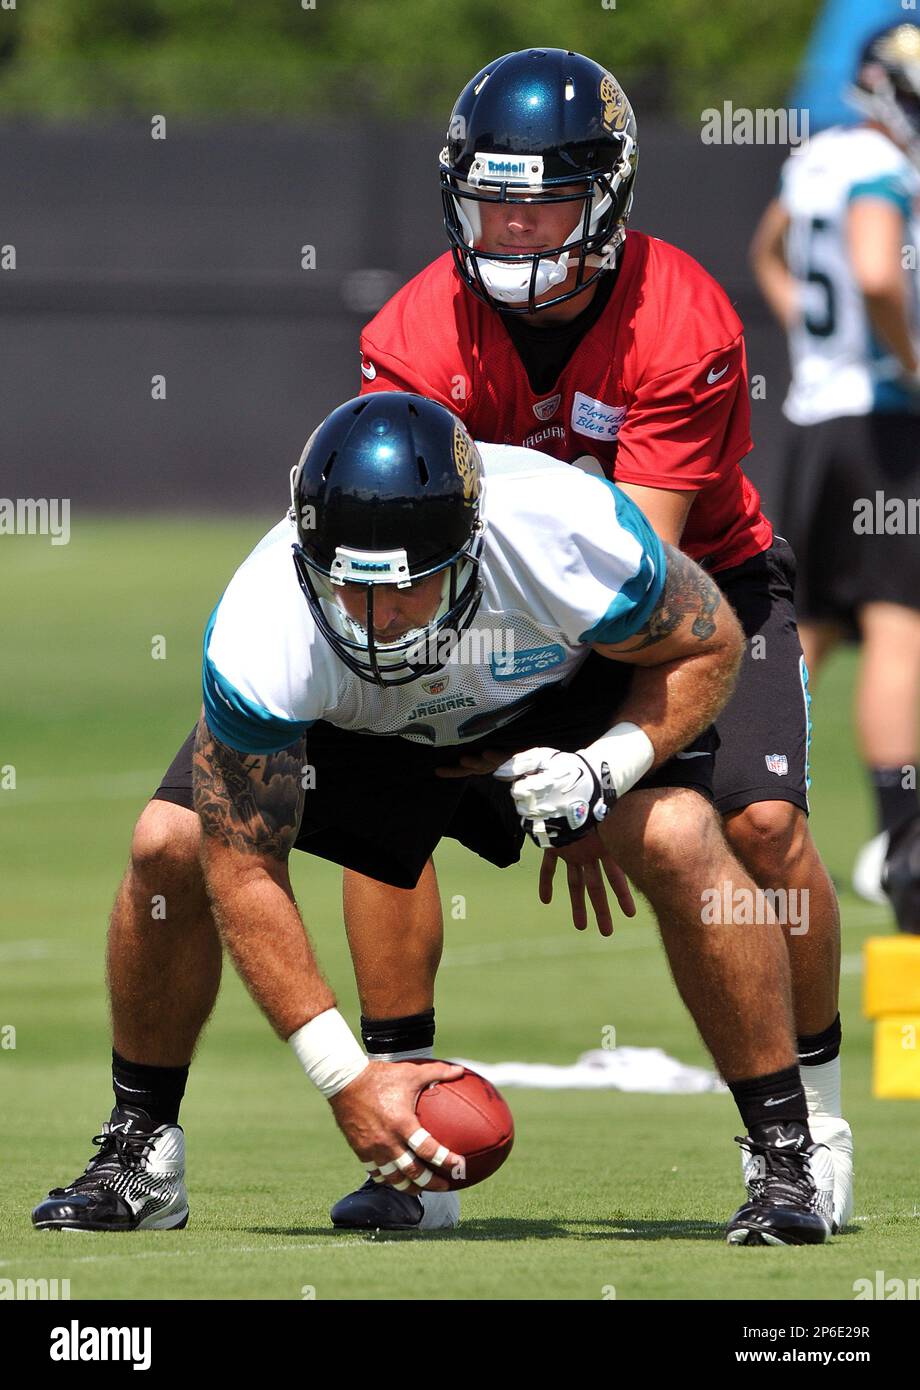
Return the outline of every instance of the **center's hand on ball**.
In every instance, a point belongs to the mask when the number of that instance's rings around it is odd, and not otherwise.
[[[449,1184],[438,1175],[439,1168],[449,1172],[463,1165],[462,1157],[451,1152],[434,1137],[421,1129],[415,1110],[417,1098],[422,1089],[434,1082],[458,1079],[464,1073],[461,1067],[441,1062],[417,1063],[371,1062],[359,1076],[330,1100],[336,1120],[346,1139],[375,1181],[388,1183],[399,1190],[419,1195],[425,1191],[446,1191]]]

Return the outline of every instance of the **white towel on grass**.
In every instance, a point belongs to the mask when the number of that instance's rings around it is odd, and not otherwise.
[[[553,1090],[583,1089],[588,1090],[612,1089],[629,1092],[662,1094],[669,1093],[687,1094],[726,1091],[727,1087],[717,1074],[701,1067],[686,1065],[671,1057],[659,1048],[625,1047],[598,1049],[581,1054],[574,1064],[566,1066],[541,1063],[513,1062],[488,1063],[458,1059],[459,1064],[477,1072],[499,1088],[518,1087]]]

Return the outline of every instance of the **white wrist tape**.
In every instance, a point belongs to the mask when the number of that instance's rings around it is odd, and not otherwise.
[[[648,772],[654,761],[655,754],[653,746],[645,732],[633,723],[624,721],[616,725],[607,733],[584,749],[579,750],[601,781],[601,765],[607,763],[618,798],[623,795]]]
[[[334,1007],[317,1016],[290,1036],[288,1040],[308,1076],[327,1099],[331,1099],[355,1079],[368,1065],[368,1059],[342,1015]]]

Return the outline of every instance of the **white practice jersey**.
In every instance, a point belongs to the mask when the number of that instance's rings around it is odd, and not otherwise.
[[[904,153],[883,132],[864,126],[823,131],[789,158],[783,168],[779,200],[791,220],[787,241],[787,262],[798,283],[804,317],[788,336],[793,380],[784,405],[785,415],[796,424],[806,425],[837,417],[881,411],[920,412],[920,397],[898,384],[899,364],[874,336],[861,293],[856,284],[847,248],[847,217],[850,204],[860,197],[885,198],[902,212],[904,221],[903,246],[913,248],[920,246],[913,208],[920,189],[920,177]],[[905,267],[915,327],[917,322],[917,270]]]
[[[484,593],[472,625],[443,669],[401,686],[382,687],[360,679],[338,657],[317,626],[300,585],[291,554],[297,531],[287,518],[262,540],[235,574],[209,621],[204,642],[203,688],[207,723],[217,738],[239,751],[264,755],[288,746],[319,719],[358,733],[401,737],[434,747],[473,741],[514,718],[541,688],[568,679],[587,657],[592,643],[619,643],[643,626],[661,596],[666,565],[661,543],[636,505],[617,487],[533,451],[480,443],[485,475],[482,507],[485,529],[481,565]]]

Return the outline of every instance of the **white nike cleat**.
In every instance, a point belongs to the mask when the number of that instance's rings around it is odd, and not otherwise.
[[[776,1126],[773,1142],[758,1141],[749,1136],[737,1139],[745,1154],[744,1168],[748,1199],[731,1219],[726,1233],[729,1245],[794,1245],[826,1243],[831,1233],[830,1217],[833,1189],[833,1166],[829,1150],[823,1145],[804,1146],[804,1133],[799,1125],[797,1138],[792,1132],[792,1127]]]
[[[809,1117],[809,1128],[815,1145],[809,1156],[809,1164],[816,1191],[814,1209],[824,1216],[834,1234],[845,1227],[852,1213],[853,1200],[852,1191],[853,1168],[852,1157],[852,1135],[849,1125],[841,1119]],[[746,1149],[741,1150],[743,1179],[750,1195],[755,1196],[762,1173],[756,1157]]]
[[[862,846],[857,855],[852,874],[852,884],[854,892],[865,900],[876,905],[890,907],[890,901],[882,887],[882,873],[889,847],[889,835],[887,831],[881,833]]]
[[[94,1141],[100,1147],[82,1174],[65,1188],[54,1189],[34,1210],[31,1217],[36,1229],[100,1231],[167,1229],[182,1229],[187,1223],[189,1210],[184,1178],[185,1157],[184,1134],[179,1125],[153,1125],[146,1113],[133,1107],[117,1107]]]
[[[832,1229],[835,1233],[845,1228],[852,1217],[853,1205],[853,1141],[851,1129],[848,1123],[840,1117],[809,1116],[809,1129],[816,1144],[826,1146],[830,1153],[833,1166],[833,1184]]]

